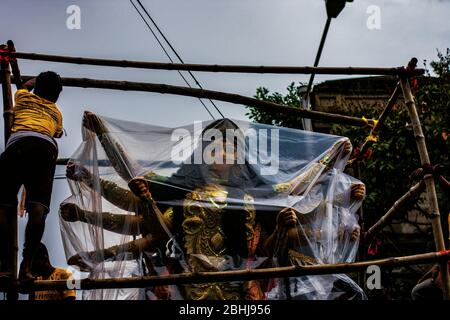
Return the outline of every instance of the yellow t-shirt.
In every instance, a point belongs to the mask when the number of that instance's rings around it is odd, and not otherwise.
[[[63,130],[62,115],[56,104],[40,97],[32,93],[25,89],[16,90],[15,97],[15,105],[13,109],[14,115],[14,119],[11,132],[14,133],[20,131],[32,131],[47,135],[51,137],[61,137]]]
[[[38,291],[34,292],[34,299],[32,294],[30,300],[63,300],[71,297],[76,298],[76,294],[75,290],[49,290],[45,291]],[[43,279],[43,277],[37,277],[37,280],[66,280],[71,278],[72,274],[64,269],[59,268],[55,268],[54,272],[47,279]]]

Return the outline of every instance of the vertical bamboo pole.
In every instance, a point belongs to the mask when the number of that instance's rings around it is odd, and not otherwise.
[[[366,242],[364,237],[360,237],[360,241],[358,249],[357,257],[358,261],[366,261]],[[359,286],[364,290],[366,287],[366,270],[361,270],[358,274],[357,278]],[[364,214],[363,205],[362,203],[358,211],[359,217],[359,222],[361,233],[365,231],[365,221]],[[353,167],[354,169],[354,175],[359,179],[361,179],[360,163],[357,161]]]
[[[12,124],[12,110],[13,106],[11,90],[11,76],[9,62],[5,59],[1,59],[0,75],[2,84],[3,103],[4,107],[4,113],[3,115],[5,123],[4,130],[5,144],[9,137]],[[6,46],[2,46],[3,48],[7,48]]]
[[[17,62],[16,58],[12,57],[10,57],[10,64],[12,71],[12,72],[14,79],[15,84],[17,89],[21,89],[23,84],[22,82],[20,70]],[[8,48],[9,52],[16,52],[15,46],[12,40],[8,40],[7,43]]]
[[[10,134],[13,119],[12,108],[13,110],[13,105],[11,89],[11,78],[9,62],[5,59],[2,59],[0,65],[0,77],[2,84],[2,88],[4,116],[4,129],[5,147]],[[10,225],[11,231],[11,238],[8,242],[11,247],[8,251],[10,255],[6,258],[10,260],[10,265],[12,270],[14,282],[17,280],[17,257],[18,249],[17,226],[17,216],[15,213],[11,218]],[[8,300],[17,300],[18,297],[17,290],[13,289],[7,294]]]
[[[12,259],[13,263],[12,264],[14,272],[14,278],[17,279],[18,248],[18,219],[16,214],[12,218],[11,225],[13,232],[12,238],[12,242],[14,247],[11,259]],[[14,58],[10,58],[10,65],[17,91],[18,90],[23,88],[23,84],[19,67],[17,60]],[[9,127],[8,132],[8,137],[12,126],[13,119],[13,115],[12,111],[13,105],[11,100],[11,107],[6,115],[8,118],[7,122]],[[15,46],[12,40],[8,40],[7,44],[9,52],[16,52]],[[18,295],[17,290],[13,290],[8,298],[12,300],[18,300]],[[9,90],[11,91],[11,82],[10,80]],[[5,139],[5,145],[7,140]],[[10,93],[10,98],[12,96]],[[25,192],[25,189],[22,191]]]
[[[412,92],[409,84],[406,78],[402,77],[400,81],[405,101],[411,120],[414,134],[422,165],[430,164],[430,161],[423,132]],[[427,174],[424,178],[431,217],[432,228],[437,251],[445,251],[445,243],[440,219],[440,215],[434,180],[432,174]],[[444,299],[450,300],[450,284],[448,270],[448,265],[446,261],[440,262],[440,267],[442,279],[442,287],[444,295]]]

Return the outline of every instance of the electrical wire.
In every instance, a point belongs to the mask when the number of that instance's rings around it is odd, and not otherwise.
[[[130,0],[130,2],[133,6],[143,21],[151,32],[161,48],[171,63],[175,63],[174,62],[170,55],[152,28],[146,20],[145,18],[139,10],[132,0]],[[213,119],[215,119],[214,115],[211,112],[203,101],[200,98],[198,99],[204,108],[212,118]],[[178,70],[177,72],[189,88],[193,88],[181,72]],[[220,112],[219,110],[219,113],[223,116]]]
[[[175,49],[161,30],[156,23],[156,22],[151,16],[144,6],[143,5],[140,0],[136,0],[146,14],[147,16],[160,34],[181,63],[184,64],[184,61]],[[195,82],[197,86],[201,89],[203,89],[202,85],[200,83],[191,71],[188,71],[189,74]],[[219,114],[224,118],[224,116],[220,110],[214,102],[210,99],[208,99],[210,102],[214,107]]]

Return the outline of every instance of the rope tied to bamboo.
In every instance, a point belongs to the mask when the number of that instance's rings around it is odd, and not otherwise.
[[[372,129],[378,124],[378,120],[374,119],[369,119],[364,116],[362,116],[362,120],[366,123],[366,126],[371,128]]]
[[[8,40],[7,43],[7,52],[10,54],[4,57],[8,59],[11,64],[15,64],[17,67],[17,59],[15,55],[16,51],[15,46],[12,40]],[[1,59],[1,54],[0,57]]]
[[[378,252],[379,247],[382,245],[382,240],[375,236],[374,236],[369,243],[367,249],[367,254],[370,256],[375,256]],[[364,238],[367,238],[367,232],[364,232]]]
[[[15,59],[15,57],[11,57],[10,54],[9,48],[5,45],[0,45],[0,63],[4,63],[9,64],[12,59]]]
[[[373,142],[377,142],[378,140],[378,134],[379,120],[377,119],[368,119],[363,116],[362,119],[366,122],[366,126],[370,128],[371,128],[371,130],[365,141],[366,144],[369,141]]]
[[[438,252],[437,251],[438,256],[446,256],[450,254],[450,250],[442,250]]]

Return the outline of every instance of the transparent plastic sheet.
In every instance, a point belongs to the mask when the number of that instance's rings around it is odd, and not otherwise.
[[[168,128],[107,118],[86,113],[83,122],[83,141],[72,157],[68,178],[72,196],[61,205],[61,229],[68,264],[77,265],[92,278],[126,277],[170,274],[184,272],[220,271],[281,266],[347,262],[354,261],[358,248],[359,228],[356,214],[364,195],[364,184],[342,172],[352,151],[348,138],[226,119],[201,122],[177,128]],[[153,287],[144,289],[109,290],[92,290],[83,294],[85,298],[96,299],[365,299],[363,291],[346,275],[320,275],[294,278]],[[129,179],[141,176],[147,181],[150,194],[139,198],[128,187]]]

